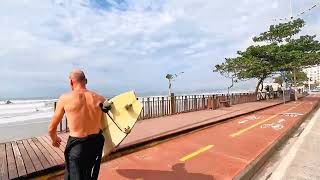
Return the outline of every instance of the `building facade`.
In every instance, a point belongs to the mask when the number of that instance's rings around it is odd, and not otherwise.
[[[306,73],[308,78],[309,78],[310,84],[314,85],[318,85],[320,82],[320,65],[316,66],[304,69],[303,71]]]

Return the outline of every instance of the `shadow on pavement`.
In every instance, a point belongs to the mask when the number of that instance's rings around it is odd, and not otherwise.
[[[122,176],[129,179],[133,179],[154,180],[165,180],[163,179],[169,180],[174,179],[179,180],[192,180],[214,180],[214,177],[210,175],[207,175],[199,173],[191,173],[187,172],[185,168],[183,163],[179,163],[172,166],[172,171],[151,170],[135,169],[118,169],[117,172]]]

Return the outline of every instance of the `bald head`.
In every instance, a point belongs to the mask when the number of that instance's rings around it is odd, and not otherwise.
[[[86,84],[87,82],[87,80],[83,71],[79,69],[74,69],[76,70],[71,71],[70,76],[70,80],[72,80],[74,84],[75,83],[79,83],[83,84],[81,83]]]

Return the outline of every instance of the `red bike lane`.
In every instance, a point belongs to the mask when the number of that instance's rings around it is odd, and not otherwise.
[[[103,180],[106,179],[138,179],[142,180],[173,179],[195,179],[199,180],[214,179],[231,179],[238,175],[264,152],[282,137],[308,113],[315,107],[319,100],[318,97],[307,97],[295,102],[291,102],[286,104],[277,106],[233,119],[202,130],[185,135],[143,150],[126,155],[102,164],[101,166],[99,179]]]

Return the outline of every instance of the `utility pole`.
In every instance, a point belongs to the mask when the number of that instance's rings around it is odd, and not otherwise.
[[[288,0],[290,1],[290,18],[292,21],[293,17],[293,11],[292,0]]]
[[[311,68],[309,68],[308,71],[308,83],[309,93],[311,90]]]

